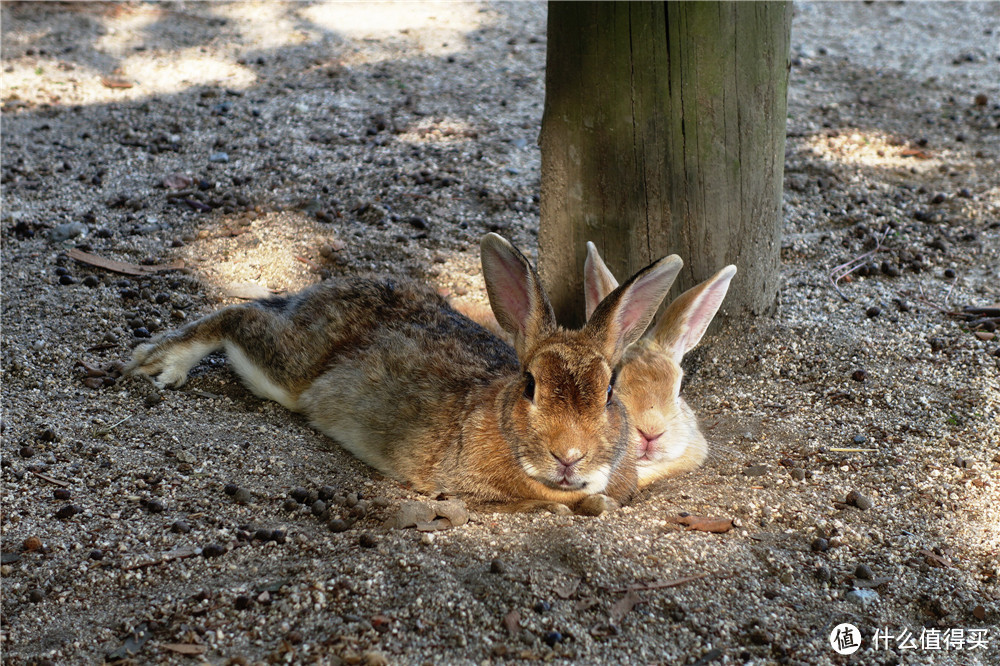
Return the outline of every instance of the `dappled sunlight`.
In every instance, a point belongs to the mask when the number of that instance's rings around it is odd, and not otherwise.
[[[451,3],[335,2],[308,6],[300,10],[299,14],[310,21],[330,31],[355,40],[384,40],[401,37],[406,40],[406,47],[423,56],[443,56],[466,49],[466,34],[482,27],[490,15],[478,10],[476,6],[468,3]],[[361,49],[346,57],[345,64],[357,64],[374,62],[384,59],[385,49],[370,53]]]
[[[414,144],[423,143],[453,144],[466,142],[478,138],[478,130],[469,122],[460,119],[450,118],[437,119],[431,118],[423,118],[407,127],[405,131],[397,135],[398,140]]]
[[[208,56],[195,49],[186,49],[166,59],[152,53],[139,53],[124,59],[112,78],[96,70],[80,66],[65,66],[56,61],[41,63],[33,67],[16,66],[4,75],[3,102],[18,100],[25,103],[52,104],[104,104],[126,101],[136,101],[161,95],[178,93],[191,87],[204,85],[221,86],[232,89],[247,89],[256,83],[256,75],[249,69],[229,61]],[[53,70],[59,72],[55,76],[66,93],[55,97],[36,86],[35,82],[44,73],[51,79]]]
[[[944,162],[941,154],[927,149],[906,145],[881,133],[844,130],[833,136],[818,134],[804,141],[813,154],[823,159],[850,165],[907,170],[915,169],[919,172],[939,169]]]

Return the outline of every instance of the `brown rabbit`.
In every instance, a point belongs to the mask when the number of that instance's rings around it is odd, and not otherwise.
[[[699,343],[725,297],[737,267],[729,265],[704,282],[686,291],[668,306],[651,333],[628,348],[623,356],[618,377],[618,394],[628,412],[634,429],[639,487],[644,487],[658,480],[696,468],[705,460],[708,448],[693,412],[679,394],[683,373],[680,363],[684,355]],[[585,301],[588,320],[596,310],[601,299],[618,287],[617,281],[605,265],[593,243],[587,242],[588,254],[585,266]]]
[[[537,274],[525,257],[497,234],[487,234],[481,242],[483,272],[495,318],[513,340],[513,348],[457,312],[429,287],[407,281],[349,278],[329,280],[295,295],[228,307],[136,348],[130,370],[151,378],[158,387],[182,385],[190,368],[208,353],[223,348],[236,371],[252,392],[307,415],[315,426],[365,462],[425,493],[455,493],[496,509],[598,512],[630,498],[636,483],[634,454],[626,412],[614,394],[614,372],[625,349],[643,333],[680,267],[665,259],[650,265],[612,293],[595,309],[589,323],[578,332],[559,329]]]

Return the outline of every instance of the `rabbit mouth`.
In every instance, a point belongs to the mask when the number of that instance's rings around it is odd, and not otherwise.
[[[660,449],[658,442],[663,434],[662,432],[652,435],[648,434],[641,429],[637,428],[637,432],[639,436],[639,441],[637,451],[637,462],[642,463],[649,463],[654,461],[659,457]]]

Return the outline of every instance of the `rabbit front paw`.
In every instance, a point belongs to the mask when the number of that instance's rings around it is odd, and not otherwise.
[[[616,510],[620,508],[620,504],[615,500],[607,495],[599,494],[595,494],[587,497],[580,502],[575,509],[578,515],[592,516],[596,517],[602,515],[607,512]]]
[[[180,387],[185,383],[189,370],[208,353],[213,350],[209,347],[195,343],[181,343],[165,340],[159,343],[142,344],[133,351],[133,360],[129,367],[130,372],[147,376],[157,388]]]

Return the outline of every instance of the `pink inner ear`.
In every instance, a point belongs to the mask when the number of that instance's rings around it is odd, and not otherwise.
[[[491,295],[498,299],[496,305],[509,316],[523,333],[531,309],[531,299],[528,289],[528,281],[524,265],[515,258],[503,256],[499,253],[494,253],[489,278],[492,285]]]
[[[731,279],[735,272],[735,268],[731,273],[720,278],[705,289],[691,305],[685,315],[681,333],[673,347],[674,358],[679,361],[681,357],[697,345],[702,338],[721,305],[727,293]]]

